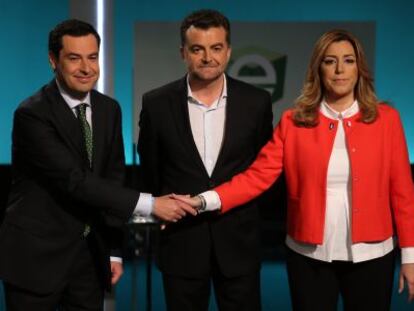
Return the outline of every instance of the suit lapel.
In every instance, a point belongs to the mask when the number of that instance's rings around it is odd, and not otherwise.
[[[91,91],[91,98],[92,120],[92,124],[93,146],[93,151],[92,164],[94,171],[98,171],[101,165],[102,155],[102,149],[104,145],[104,138],[108,136],[103,132],[105,131],[106,115],[104,110],[104,106],[100,103],[97,98],[97,94],[93,91]]]
[[[226,115],[225,120],[224,130],[222,143],[221,147],[212,175],[213,179],[216,173],[222,166],[224,160],[231,149],[231,144],[233,140],[233,134],[236,129],[237,131],[238,107],[238,103],[242,100],[239,95],[235,87],[234,82],[231,78],[226,75],[227,83]]]
[[[85,159],[87,159],[86,150],[84,146],[82,133],[80,127],[79,122],[76,117],[63,98],[60,94],[54,79],[45,89],[45,92],[50,104],[50,108],[55,117],[57,129],[66,142],[75,150]]]
[[[192,133],[188,107],[187,88],[186,78],[184,78],[178,82],[179,84],[175,94],[172,94],[170,99],[171,105],[171,110],[173,114],[177,124],[179,134],[179,138],[183,143],[189,154],[193,158],[193,162],[202,170],[208,175],[201,158],[194,140]]]

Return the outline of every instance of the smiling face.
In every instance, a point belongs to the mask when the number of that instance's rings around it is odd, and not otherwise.
[[[326,50],[320,66],[320,71],[325,93],[323,94],[327,100],[339,100],[337,99],[345,100],[350,102],[354,100],[354,92],[355,86],[358,80],[358,70],[357,61],[354,49],[352,45],[349,41],[338,41],[330,44]]]
[[[67,35],[62,36],[62,48],[59,52],[59,57],[57,58],[53,53],[49,53],[49,60],[52,67],[58,80],[62,86],[73,97],[81,99],[85,97],[88,92],[93,88],[99,76],[99,48],[97,40],[94,35],[91,34],[78,37]]]
[[[191,26],[186,32],[186,39],[185,44],[181,49],[182,57],[186,64],[190,78],[205,82],[210,82],[219,79],[225,70],[231,54],[231,49],[226,40],[226,30],[222,27],[211,27],[207,29],[202,29]]]

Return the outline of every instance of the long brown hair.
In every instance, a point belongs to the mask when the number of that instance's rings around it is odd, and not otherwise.
[[[320,102],[322,101],[324,88],[320,74],[320,66],[323,60],[326,51],[330,44],[341,41],[348,41],[354,48],[358,70],[358,79],[354,91],[355,97],[358,102],[361,113],[361,120],[366,123],[370,123],[376,120],[377,114],[377,108],[378,102],[375,94],[372,77],[368,67],[364,52],[360,43],[356,37],[346,30],[338,29],[334,29],[323,34],[316,43],[309,63],[303,88],[301,94],[295,101],[295,107],[293,115],[294,122],[299,126],[313,127],[317,125],[318,121],[318,114]]]

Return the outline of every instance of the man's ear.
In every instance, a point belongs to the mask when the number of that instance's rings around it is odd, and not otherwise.
[[[183,50],[186,49],[182,46],[180,46],[180,53],[182,60],[185,60],[185,56],[184,55],[185,51]]]
[[[227,62],[230,60],[232,51],[231,47],[229,47],[227,53]]]
[[[54,72],[56,70],[57,64],[57,60],[55,56],[52,52],[49,52],[48,56],[49,62],[50,65]]]

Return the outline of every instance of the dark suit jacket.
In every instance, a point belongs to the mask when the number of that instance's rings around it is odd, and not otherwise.
[[[230,179],[234,175],[245,170],[254,159],[260,149],[270,137],[272,132],[272,116],[270,96],[267,92],[228,77],[227,82],[228,92],[224,136],[221,150],[214,170],[210,179],[199,155],[192,135],[187,102],[187,87],[185,78],[144,94],[140,123],[140,132],[138,146],[145,184],[148,191],[159,195],[171,193],[194,195],[212,188]],[[254,202],[250,202],[222,216],[217,212],[207,212],[195,217],[189,216],[177,223],[168,225],[161,233],[158,261],[161,270],[166,273],[179,276],[196,277],[208,276],[211,269],[211,258],[215,256],[221,271],[229,277],[242,275],[260,269],[259,214]]]
[[[18,107],[14,115],[12,154],[13,181],[5,218],[0,230],[0,278],[20,287],[39,293],[50,293],[63,283],[67,276],[79,250],[85,224],[90,224],[92,229],[88,240],[106,288],[110,285],[109,250],[113,236],[107,225],[117,225],[126,221],[131,214],[139,196],[138,192],[122,188],[124,169],[124,152],[121,131],[121,114],[119,106],[115,101],[95,91],[91,92],[93,140],[93,170],[89,168],[84,141],[78,120],[59,93],[56,82],[52,81]]]

